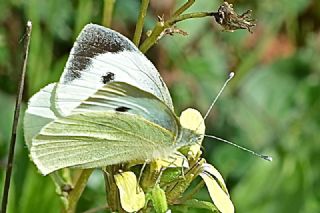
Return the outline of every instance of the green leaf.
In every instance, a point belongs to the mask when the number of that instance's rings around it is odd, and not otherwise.
[[[161,178],[161,184],[166,184],[170,183],[174,181],[180,180],[183,176],[182,175],[182,169],[180,168],[168,168],[162,173]]]
[[[168,206],[165,193],[163,189],[160,188],[159,184],[156,184],[152,190],[151,195],[151,199],[153,203],[153,205],[157,213],[162,213],[167,211],[168,207]]]
[[[169,208],[172,209],[173,212],[185,212],[189,209],[191,208],[200,209],[205,209],[210,211],[213,212],[219,213],[219,212],[216,206],[213,204],[209,202],[205,201],[200,201],[196,199],[191,199],[193,200],[189,200],[185,203],[181,205],[176,205]]]

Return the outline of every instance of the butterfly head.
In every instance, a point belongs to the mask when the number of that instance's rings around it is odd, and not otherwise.
[[[205,132],[205,126],[203,118],[200,112],[194,109],[190,108],[188,108],[181,113],[180,119],[180,123],[182,127],[181,145],[186,145],[199,144],[202,142]]]

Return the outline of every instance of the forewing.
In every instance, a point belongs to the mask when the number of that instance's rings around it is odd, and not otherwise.
[[[27,144],[29,148],[31,144],[31,139],[37,134],[40,132],[41,128],[55,119],[56,119],[56,115],[55,115],[53,107],[54,107],[52,95],[52,91],[54,90],[56,84],[54,83],[48,85],[40,90],[40,91],[30,98],[27,109],[25,113],[24,120],[24,133],[26,144]]]
[[[94,94],[90,97],[81,103],[81,105],[73,110],[73,113],[85,112],[108,111],[129,113],[138,115],[144,118],[149,121],[157,124],[178,135],[178,131],[179,122],[177,118],[174,114],[172,110],[163,102],[153,95],[136,87],[123,82],[111,82],[101,88]]]
[[[150,122],[139,116],[120,112],[116,113],[112,112],[86,112],[88,113],[75,114],[62,118],[57,119],[44,127],[38,135],[33,138],[31,149],[31,156],[41,173],[45,175],[59,169],[67,167],[92,168],[105,166],[135,160],[139,160],[143,161],[166,157],[175,151],[173,147],[176,140],[176,135],[160,126]]]
[[[167,88],[155,67],[138,49],[131,41],[122,35],[110,29],[94,24],[87,24],[84,28],[75,42],[63,73],[60,79],[57,89],[57,106],[63,115],[68,115],[76,106],[80,105],[81,101],[86,99],[94,93],[105,84],[112,81],[119,81],[126,82],[150,93],[157,97],[169,106],[169,108],[173,109],[171,98]]]

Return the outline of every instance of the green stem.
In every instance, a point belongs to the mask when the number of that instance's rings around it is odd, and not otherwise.
[[[114,179],[114,175],[119,172],[120,166],[118,165],[114,165],[110,166],[107,166],[105,170],[104,176],[105,180],[105,185],[107,198],[107,202],[110,210],[113,212],[120,212],[118,213],[124,212],[121,206],[120,200],[119,193],[117,186]]]
[[[109,27],[111,26],[112,17],[114,6],[115,0],[104,0],[104,1],[103,18],[102,23],[104,26]]]
[[[151,47],[156,43],[160,35],[167,27],[165,27],[165,23],[161,22],[157,22],[157,23],[153,30],[152,31],[151,35],[144,41],[140,47],[141,52],[143,53],[147,52],[150,48]]]
[[[182,15],[175,17],[170,18],[168,21],[164,22],[159,21],[156,25],[152,31],[151,35],[144,41],[140,47],[141,52],[145,53],[147,51],[157,42],[160,37],[161,33],[167,28],[171,27],[178,22],[183,21],[187,19],[196,18],[200,18],[210,16],[212,16],[217,13],[213,12],[193,12],[195,13],[190,13]]]
[[[179,17],[172,18],[167,21],[167,24],[171,26],[177,23],[178,22],[188,19],[195,18],[201,18],[209,16],[212,16],[217,13],[215,12],[193,12],[195,13],[190,13],[178,16]]]
[[[135,31],[133,39],[133,43],[138,47],[140,42],[142,31],[143,31],[144,19],[147,13],[147,9],[149,4],[149,0],[142,0],[141,5],[139,16],[137,22]]]
[[[70,193],[69,193],[67,198],[68,200],[68,205],[67,209],[64,210],[63,213],[73,213],[76,211],[76,207],[79,199],[81,195],[84,190],[88,180],[93,171],[93,169],[85,169],[84,171],[83,169],[79,177],[76,182],[74,187]]]
[[[184,203],[188,200],[192,198],[204,185],[205,184],[203,180],[200,181],[202,182],[200,182],[193,188],[191,192],[190,192],[179,200],[179,203]]]
[[[6,167],[6,173],[4,183],[2,198],[1,210],[0,211],[1,212],[5,213],[7,210],[7,205],[9,196],[9,192],[11,180],[12,171],[14,158],[15,146],[16,142],[18,125],[21,105],[25,79],[27,65],[28,59],[30,42],[31,38],[32,25],[31,21],[27,21],[26,35],[25,39],[26,38],[24,46],[24,57],[21,75],[20,76],[20,81],[18,85],[18,93],[16,98],[16,102],[13,120],[11,135],[11,139],[9,147],[9,152],[8,159]]]
[[[72,181],[67,181],[63,179],[60,175],[58,171],[56,171],[54,172],[49,175],[52,179],[52,180],[54,183],[56,187],[56,190],[57,194],[62,195],[66,188],[66,187],[68,188],[72,188]],[[65,205],[64,198],[65,197],[62,197],[62,201],[64,202]]]
[[[185,4],[180,7],[173,15],[172,17],[175,18],[173,17],[178,17],[180,15],[190,7],[192,6],[193,3],[194,5],[195,0],[188,0]]]
[[[169,25],[165,22],[159,21],[152,31],[151,35],[144,41],[140,47],[141,52],[145,53],[147,51],[156,43],[159,37],[163,31],[167,28],[172,26]],[[187,2],[178,9],[176,11],[173,15],[171,19],[172,19],[176,18],[191,6],[195,1],[196,0],[188,0]]]
[[[102,206],[90,209],[82,213],[90,213],[103,212],[101,211],[105,210],[109,209],[109,206],[107,205],[103,205],[105,206]]]
[[[205,162],[204,158],[200,160],[196,160],[196,161],[191,163],[190,166],[190,170],[189,168],[185,175],[185,179],[172,184],[172,185],[167,187],[166,190],[166,194],[168,202],[169,203],[176,203],[179,198],[180,198],[181,194],[183,194],[190,185],[193,180],[200,174],[202,170],[202,166]]]

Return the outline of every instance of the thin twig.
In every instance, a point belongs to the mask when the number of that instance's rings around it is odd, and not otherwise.
[[[143,42],[139,48],[140,49],[142,53],[144,53],[149,50],[149,48],[155,44],[158,40],[159,37],[164,30],[168,27],[171,27],[168,25],[169,26],[164,25],[166,24],[163,20],[159,20],[156,25],[153,29],[149,37]],[[173,15],[172,18],[174,18],[180,15],[181,14],[191,6],[194,2],[194,0],[188,0],[188,2],[187,2],[179,8],[176,11]]]
[[[225,31],[233,32],[235,30],[242,29],[246,29],[251,32],[251,28],[255,26],[254,19],[251,18],[251,9],[240,15],[236,13],[233,9],[232,5],[225,2],[220,6],[217,12],[198,12],[183,14],[183,12],[189,8],[196,1],[192,0],[188,0],[185,4],[180,7],[171,17],[171,18],[166,21],[162,19],[159,20],[147,39],[142,43],[139,49],[144,53],[147,51],[163,36],[166,29],[174,27],[176,23],[185,20],[193,18],[214,17],[217,23],[223,27]]]
[[[202,172],[202,166],[205,162],[205,159],[202,158],[195,161],[191,164],[190,165],[191,167],[187,171],[185,174],[185,179],[172,184],[172,185],[167,187],[166,189],[166,193],[167,199],[169,203],[175,203],[177,200],[185,191],[190,185],[193,180]]]
[[[117,211],[119,212],[123,212],[123,210],[121,208],[119,192],[116,184],[114,178],[114,174],[118,173],[120,169],[120,165],[119,164],[115,164],[117,165],[107,166],[104,172],[105,184],[106,194],[107,202],[111,211],[113,212]]]
[[[93,171],[93,169],[83,169],[79,177],[76,182],[75,186],[74,187],[67,197],[68,201],[68,207],[62,212],[70,213],[74,213],[76,209],[78,201],[87,184],[87,182],[89,178]]]
[[[88,210],[82,213],[94,213],[99,212],[103,210],[109,209],[109,207],[106,203],[106,205],[94,208]]]
[[[213,12],[194,12],[196,13],[191,13],[180,15],[179,16],[170,18],[168,21],[161,21],[157,22],[156,26],[155,26],[150,35],[142,44],[140,47],[141,52],[145,53],[147,51],[158,41],[162,34],[164,30],[173,26],[178,22],[183,21],[187,19],[196,18],[200,18],[204,17],[213,16],[217,13]]]
[[[21,103],[23,94],[25,77],[28,58],[31,34],[32,29],[32,25],[31,21],[28,21],[26,27],[26,39],[24,45],[24,58],[22,70],[19,84],[18,89],[18,96],[17,94],[15,109],[12,130],[11,139],[9,148],[9,152],[6,170],[6,174],[4,187],[3,191],[2,202],[1,213],[5,213],[7,208],[7,204],[9,193],[10,184],[13,165],[14,152],[15,148],[17,132],[17,127],[19,119]]]
[[[211,16],[215,16],[213,15],[217,13],[215,12],[193,12],[195,13],[190,13],[181,15],[176,17],[169,20],[168,19],[168,24],[171,26],[177,23],[178,22],[188,19],[195,18],[201,18]]]
[[[114,4],[116,0],[104,0],[104,4],[103,17],[102,24],[107,27],[110,27],[111,26],[113,10],[114,8]]]
[[[146,16],[149,3],[149,0],[142,0],[140,9],[139,16],[137,22],[135,31],[133,39],[133,43],[138,47],[140,42],[142,31],[143,31],[144,21],[145,16]]]
[[[142,53],[144,53],[148,51],[158,40],[159,37],[163,31],[167,28],[164,24],[163,22],[157,22],[157,23],[153,30],[152,31],[151,35],[143,42],[139,48]]]
[[[195,194],[199,192],[200,188],[201,190],[205,183],[202,179],[192,190],[192,191],[187,194],[180,199],[179,198],[179,203],[184,203],[188,201],[189,199],[193,199],[192,198]]]
[[[195,0],[189,0],[183,5],[174,13],[172,17],[174,18],[180,16],[180,15],[194,4]]]

